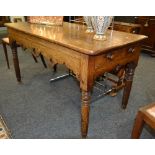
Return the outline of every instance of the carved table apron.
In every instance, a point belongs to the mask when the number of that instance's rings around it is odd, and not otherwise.
[[[16,47],[16,42],[22,46],[27,48],[31,48],[35,49],[35,52],[39,54],[40,53],[46,58],[53,61],[54,63],[65,64],[68,68],[74,72],[76,76],[80,83],[80,87],[82,92],[81,117],[81,134],[83,138],[87,136],[89,120],[90,100],[90,92],[93,88],[93,85],[96,78],[106,72],[110,71],[115,68],[119,65],[125,65],[125,84],[122,102],[122,107],[126,109],[131,88],[134,72],[137,65],[140,53],[140,46],[142,41],[146,38],[145,36],[132,34],[127,33],[108,30],[107,35],[107,40],[103,42],[104,41],[97,41],[93,40],[93,34],[85,34],[85,26],[74,24],[68,23],[64,23],[62,27],[58,26],[48,27],[44,25],[39,25],[24,23],[12,23],[10,24],[5,24],[8,28],[10,43],[12,49],[13,59],[16,76],[18,82],[21,82],[20,70],[17,52]]]

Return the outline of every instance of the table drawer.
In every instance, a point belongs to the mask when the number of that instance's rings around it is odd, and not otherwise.
[[[128,47],[127,47],[117,50],[106,53],[95,57],[95,70],[99,70],[102,69],[100,70],[106,69],[106,71],[109,71],[119,64],[119,65],[123,65],[131,61],[132,60],[137,59],[139,56],[139,46],[133,46],[135,45]]]

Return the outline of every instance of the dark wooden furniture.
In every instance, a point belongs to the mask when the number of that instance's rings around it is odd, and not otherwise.
[[[145,52],[152,56],[155,56],[155,16],[137,16],[136,19],[136,23],[141,24],[142,27],[140,33],[141,34],[148,36],[148,40],[147,38],[143,43],[143,49],[145,49]]]
[[[0,27],[4,27],[4,24],[9,22],[9,17],[7,16],[0,16]]]
[[[21,83],[21,77],[19,64],[16,43],[17,42],[24,47],[29,48],[34,48],[37,52],[42,54],[47,59],[60,64],[64,64],[72,71],[73,71],[76,77],[79,81],[82,94],[81,115],[81,133],[83,138],[87,136],[89,120],[90,100],[90,93],[93,88],[94,82],[96,78],[102,75],[106,72],[110,71],[118,66],[125,66],[125,84],[123,97],[122,102],[122,107],[126,108],[131,89],[134,72],[137,65],[141,49],[141,43],[146,37],[146,36],[127,33],[116,31],[107,30],[107,41],[99,41],[93,40],[94,34],[85,34],[86,27],[82,25],[63,22],[63,26],[53,26],[49,27],[44,25],[40,25],[25,23],[13,23],[5,24],[8,28],[9,37],[13,55],[14,65],[17,81]]]
[[[122,22],[114,21],[113,28],[114,30],[126,32],[130,33],[137,34],[139,33],[141,29],[141,25],[139,24],[130,23]]]
[[[8,58],[7,47],[5,46],[10,46],[10,43],[9,38],[2,38],[2,42],[4,53],[6,60],[8,69],[10,69],[9,59]],[[40,54],[40,57],[43,64],[46,69],[47,67],[47,66],[43,56]],[[36,57],[32,52],[32,56],[36,63],[38,62]],[[17,47],[19,47],[21,46],[17,44]]]
[[[137,114],[134,126],[132,132],[131,138],[136,139],[138,139],[140,137],[143,127],[144,123],[148,124],[148,125],[154,129],[155,129],[155,103],[154,103],[147,105],[139,109],[138,113]]]
[[[114,21],[124,22],[129,23],[135,23],[135,19],[136,21],[135,16],[114,16]]]

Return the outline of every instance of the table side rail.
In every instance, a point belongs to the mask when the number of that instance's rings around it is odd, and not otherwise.
[[[56,64],[56,63],[61,64],[65,64],[67,68],[71,69],[76,75],[76,76],[79,80],[80,75],[81,59],[81,53],[79,53],[75,51],[62,46],[56,44],[31,35],[9,28],[8,30],[9,34],[10,43],[14,41],[19,42],[17,43],[21,45],[21,47],[32,49],[34,50],[36,54],[40,54],[40,53],[47,59],[51,61]]]

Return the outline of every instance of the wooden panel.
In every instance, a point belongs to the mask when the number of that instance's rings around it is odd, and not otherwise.
[[[155,54],[155,16],[141,16],[143,17],[138,17],[136,21],[136,23],[141,24],[142,26],[140,34],[142,34],[148,36],[148,40],[147,38],[144,42],[143,40],[143,46],[147,49],[154,51]]]

